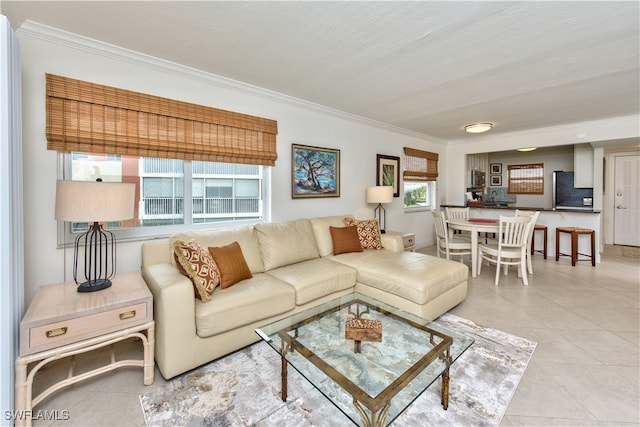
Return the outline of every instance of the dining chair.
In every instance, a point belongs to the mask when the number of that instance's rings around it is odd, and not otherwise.
[[[470,213],[470,207],[458,207],[460,208],[452,207],[445,207],[446,220],[453,219],[469,219]],[[470,233],[465,231],[459,230],[451,230],[450,228],[449,233],[450,238],[455,234],[464,234],[468,235]]]
[[[468,239],[460,237],[456,235],[450,235],[448,228],[447,223],[443,214],[440,210],[432,210],[436,234],[437,256],[440,257],[443,252],[446,254],[446,259],[450,259],[451,256],[460,256],[460,261],[461,263],[464,255],[471,255],[471,243]]]
[[[506,276],[508,273],[508,266],[513,265],[518,266],[518,277],[522,278],[524,285],[528,286],[526,261],[527,243],[529,228],[533,226],[534,217],[515,216],[511,217],[503,216],[499,216],[499,227],[497,237],[497,243],[478,244],[478,260],[477,265],[478,271],[478,275],[481,273],[482,263],[485,260],[496,265],[495,285],[498,285],[501,266]]]
[[[515,209],[515,216],[528,217],[534,217],[532,225],[529,230],[527,241],[527,247],[531,247],[531,242],[533,238],[534,228],[536,222],[540,212],[538,211],[534,211]],[[527,255],[526,254],[527,262],[527,269],[529,274],[533,274],[532,263],[532,255],[530,251],[526,251]]]

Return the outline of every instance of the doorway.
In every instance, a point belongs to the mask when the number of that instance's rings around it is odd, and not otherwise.
[[[636,154],[620,154],[614,155],[613,210],[614,212],[613,217],[614,245],[640,246],[640,155]]]

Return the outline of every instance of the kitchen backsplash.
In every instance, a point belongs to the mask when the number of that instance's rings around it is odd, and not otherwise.
[[[486,196],[485,201],[503,202],[510,203],[516,203],[516,195],[508,194],[508,187],[488,187]]]

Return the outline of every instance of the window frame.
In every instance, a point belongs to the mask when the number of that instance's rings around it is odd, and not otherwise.
[[[403,208],[405,213],[429,211],[436,207],[435,203],[436,197],[437,186],[436,181],[403,181],[403,189],[402,193],[403,197]],[[428,197],[427,205],[423,206],[404,206],[404,186],[405,182],[409,182],[417,184],[422,184],[427,187],[427,191]]]
[[[436,207],[437,184],[439,161],[439,153],[432,152],[408,147],[403,147],[404,163],[402,196],[403,194],[403,208],[405,213],[428,211]],[[426,206],[405,206],[404,202],[405,194],[405,184],[407,182],[420,184],[426,186]]]
[[[118,228],[108,229],[116,236],[116,240],[123,242],[140,241],[165,238],[176,232],[195,230],[233,227],[243,225],[250,225],[270,221],[271,213],[271,193],[270,189],[271,175],[271,167],[262,166],[261,182],[259,191],[262,199],[262,216],[258,218],[236,219],[226,221],[204,222],[193,222],[192,201],[192,182],[193,174],[192,161],[184,160],[183,179],[183,197],[185,201],[183,210],[184,220],[182,224],[159,225],[146,227],[142,226],[127,228]],[[71,230],[71,222],[63,221],[57,221],[57,247],[64,247],[72,246],[78,233]],[[57,152],[58,162],[58,179],[64,179],[71,170],[72,164],[72,153],[66,152]]]

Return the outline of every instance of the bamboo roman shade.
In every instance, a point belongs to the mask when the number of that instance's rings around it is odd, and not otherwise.
[[[538,163],[536,164],[508,165],[508,194],[544,194],[544,163]]]
[[[438,153],[434,153],[406,147],[404,147],[404,168],[403,177],[404,181],[435,181],[438,176],[438,161],[439,157]]]
[[[277,157],[276,146],[277,121],[159,97],[72,79],[54,75],[46,74],[47,118],[46,132],[48,144],[47,148],[52,150],[153,157],[273,166]]]

